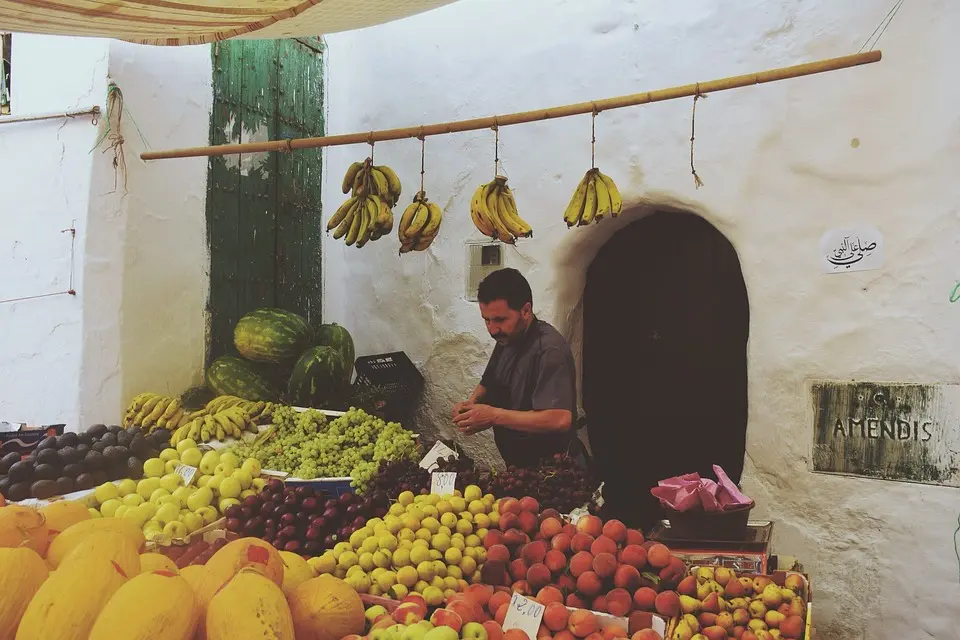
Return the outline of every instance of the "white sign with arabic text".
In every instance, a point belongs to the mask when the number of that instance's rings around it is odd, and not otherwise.
[[[880,269],[883,265],[884,252],[883,237],[879,230],[872,226],[863,226],[859,228],[830,230],[822,236],[820,242],[821,263],[824,273],[844,273]]]

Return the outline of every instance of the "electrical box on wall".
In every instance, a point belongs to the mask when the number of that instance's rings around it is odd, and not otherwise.
[[[498,242],[467,242],[467,251],[466,287],[465,296],[468,301],[477,301],[477,293],[480,282],[489,274],[504,267],[503,245]]]

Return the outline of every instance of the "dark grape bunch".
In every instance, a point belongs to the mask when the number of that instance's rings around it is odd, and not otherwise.
[[[260,494],[246,497],[241,505],[228,508],[225,514],[227,530],[246,536],[257,537],[272,544],[275,548],[300,554],[306,557],[316,556],[333,547],[338,541],[348,539],[353,532],[365,526],[367,518],[386,516],[388,503],[386,494],[375,489],[362,497],[349,493],[333,497],[307,486],[287,487],[279,480],[271,480]]]
[[[571,457],[563,454],[557,454],[545,460],[535,469],[521,469],[511,466],[504,472],[490,476],[488,484],[481,488],[499,497],[506,496],[532,496],[538,500],[542,508],[551,508],[563,513],[570,513],[573,509],[587,505],[592,502],[593,493],[599,483]]]
[[[418,463],[410,460],[391,461],[385,460],[380,463],[379,470],[373,481],[373,491],[384,494],[390,500],[396,500],[398,495],[405,491],[411,491],[415,494],[424,494],[429,492],[431,481],[430,473],[420,467]]]
[[[474,484],[480,484],[480,473],[475,465],[473,460],[461,453],[459,458],[451,456],[445,459],[440,457],[437,461],[437,472],[452,472],[457,473],[455,488],[462,491],[468,486]]]

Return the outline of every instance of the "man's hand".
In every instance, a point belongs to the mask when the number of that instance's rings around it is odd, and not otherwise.
[[[457,417],[475,404],[472,400],[467,400],[465,401],[459,402],[454,405],[452,413],[452,420],[456,422]]]
[[[498,416],[498,409],[489,405],[481,404],[470,404],[463,407],[466,410],[459,413],[454,416],[454,422],[460,432],[465,435],[473,435],[494,426],[497,422]]]

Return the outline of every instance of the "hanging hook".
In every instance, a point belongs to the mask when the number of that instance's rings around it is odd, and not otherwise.
[[[691,171],[694,178],[695,186],[698,189],[704,185],[703,181],[697,174],[694,163],[695,119],[697,99],[706,99],[707,95],[702,93],[700,87],[700,83],[697,81],[693,101],[691,124],[690,153],[690,161]]]
[[[425,138],[422,134],[418,136],[421,142],[421,153],[420,190],[419,194],[422,195],[424,194],[424,185],[425,163]],[[421,130],[422,133],[422,127]]]
[[[494,174],[495,178],[498,174],[499,168],[499,126],[498,117],[494,115],[494,124],[492,128],[495,134],[495,149],[494,170]]]
[[[592,107],[591,124],[591,169],[595,169],[595,148],[596,140],[595,129],[596,117],[599,112],[597,109],[595,102],[591,102]]]

